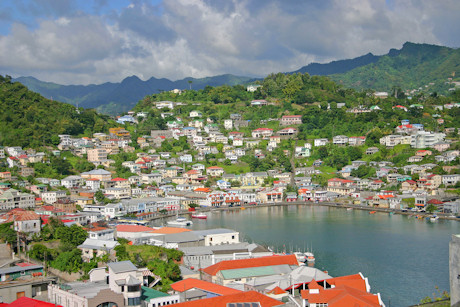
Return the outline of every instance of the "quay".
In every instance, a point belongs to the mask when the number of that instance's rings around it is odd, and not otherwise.
[[[397,209],[362,206],[338,202],[312,202],[299,201],[295,202],[287,202],[267,203],[255,205],[245,206],[223,207],[201,207],[194,211],[181,210],[177,215],[186,217],[190,215],[194,212],[202,212],[225,211],[239,210],[252,208],[273,207],[278,207],[295,205],[314,206],[323,206],[346,209],[351,208],[355,210],[372,211],[387,213],[391,213],[410,216],[420,216],[423,218],[427,218],[433,215],[434,213],[408,211],[404,211]],[[460,221],[460,218],[451,215],[447,213],[443,213],[437,212],[436,214],[440,219]],[[152,221],[176,217],[176,213],[164,214],[147,219],[147,221]]]

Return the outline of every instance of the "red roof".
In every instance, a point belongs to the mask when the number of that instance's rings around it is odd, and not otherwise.
[[[111,180],[114,181],[127,181],[127,179],[122,178],[118,177]]]
[[[222,261],[203,269],[203,273],[204,272],[210,275],[215,276],[219,271],[233,269],[240,269],[245,268],[258,267],[278,265],[286,264],[293,265],[299,265],[295,255],[273,255],[275,256],[270,256],[254,258],[250,259],[230,260]]]
[[[20,267],[24,267],[33,266],[36,264],[30,263],[25,262],[23,263],[17,263],[16,265]]]
[[[187,278],[189,279],[182,280],[172,284],[171,286],[174,291],[183,292],[192,289],[198,289],[220,295],[226,295],[238,293],[242,291],[231,288],[216,284],[202,280],[200,280],[193,278]]]
[[[207,169],[211,169],[212,171],[212,169],[219,170],[223,170],[223,168],[222,167],[214,166],[210,166],[212,167],[208,167]]]
[[[199,300],[195,300],[181,303],[169,305],[170,306],[193,307],[207,307],[226,306],[230,303],[244,303],[254,302],[259,302],[261,307],[269,307],[283,305],[285,304],[282,302],[255,291],[246,291],[248,292],[243,292],[227,295],[204,299]]]
[[[435,199],[432,199],[430,200],[426,203],[431,204],[438,205],[443,204],[443,202],[439,200]]]
[[[26,297],[22,297],[18,299],[9,304],[5,306],[12,307],[53,307],[57,306],[58,307],[62,307],[62,305],[55,305],[54,303],[50,303],[30,298]]]
[[[367,287],[365,279],[359,274],[355,274],[329,279],[325,282],[336,287],[325,289],[313,280],[309,285],[309,290],[305,290],[301,291],[302,298],[308,300],[309,303],[319,303],[328,304],[329,307],[348,306],[365,307],[380,306],[379,296],[371,293],[367,292]],[[315,289],[319,291],[309,291]]]
[[[146,226],[138,225],[117,225],[116,228],[117,232],[150,232],[156,230],[154,229]]]

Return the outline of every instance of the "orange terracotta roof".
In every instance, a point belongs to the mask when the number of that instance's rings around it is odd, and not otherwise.
[[[7,223],[15,221],[21,221],[36,220],[40,220],[40,216],[36,213],[32,211],[22,211],[10,210],[12,211],[6,213],[7,219],[6,221]]]
[[[213,191],[209,188],[197,188],[193,191],[198,192],[210,192]]]
[[[249,291],[245,292],[237,293],[234,294],[204,299],[191,301],[175,304],[169,305],[169,306],[192,307],[207,307],[226,306],[230,303],[258,302],[259,302],[261,307],[270,307],[275,306],[284,305],[284,303],[260,293],[255,291]]]
[[[118,225],[116,226],[117,232],[150,232],[154,230],[155,229],[146,226],[138,225]]]
[[[215,276],[218,272],[222,270],[237,269],[268,266],[287,264],[292,265],[299,265],[295,255],[273,255],[275,256],[270,256],[254,258],[250,259],[230,260],[222,261],[203,269],[203,273],[204,272],[210,275]]]
[[[220,295],[226,295],[238,293],[242,291],[231,288],[216,284],[206,281],[193,278],[187,278],[189,279],[182,280],[172,284],[171,286],[174,291],[183,292],[192,289],[198,289]]]
[[[307,290],[301,291],[303,299],[307,299],[309,303],[319,303],[328,304],[329,307],[339,307],[346,306],[363,307],[367,307],[380,306],[378,296],[368,292],[359,290],[352,287],[342,285],[335,288],[319,290],[319,293],[311,293]]]
[[[85,228],[86,231],[90,231],[95,232],[102,231],[110,229],[106,227],[100,227],[96,226],[96,227],[89,228]]]
[[[183,228],[173,227],[162,227],[162,228],[151,231],[151,233],[169,234],[172,234],[186,232],[192,231],[191,230]]]
[[[308,289],[323,289],[323,287],[318,284],[316,280],[313,279],[309,284],[308,282]]]
[[[282,289],[281,288],[277,286],[278,287],[276,287],[268,293],[272,294],[277,295],[283,294],[286,294],[287,292]]]
[[[322,303],[326,304],[330,307],[348,306],[365,307],[380,306],[379,296],[368,292],[367,291],[366,283],[362,275],[359,274],[349,275],[329,279],[325,282],[336,287],[324,289],[314,281],[309,283],[309,290],[305,290],[301,291],[302,298],[308,300],[309,303]],[[320,290],[316,293],[309,293],[313,289]]]

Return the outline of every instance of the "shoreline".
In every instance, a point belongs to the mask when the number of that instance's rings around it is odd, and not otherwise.
[[[267,207],[278,207],[294,205],[315,206],[322,206],[345,209],[350,208],[354,210],[371,211],[404,215],[411,216],[419,216],[423,219],[436,215],[441,219],[448,220],[460,221],[460,218],[444,213],[440,213],[414,212],[410,211],[404,212],[397,209],[383,208],[363,206],[353,205],[336,202],[321,202],[317,203],[311,202],[280,202],[276,203],[270,203],[247,206],[227,207],[220,207],[216,208],[210,207],[203,207],[199,208],[195,211],[180,211],[178,215],[183,216],[188,215],[188,218],[194,212],[228,211]],[[174,217],[177,215],[175,214],[167,214],[151,218],[145,221],[152,222],[161,219]]]

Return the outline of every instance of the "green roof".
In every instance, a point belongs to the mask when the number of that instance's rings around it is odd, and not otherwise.
[[[158,291],[154,289],[143,286],[142,285],[142,290],[141,299],[148,302],[152,299],[158,298],[159,297],[163,297],[170,296],[169,294]]]
[[[223,274],[224,279],[236,279],[240,278],[251,277],[264,276],[277,274],[273,268],[272,266],[264,266],[262,267],[256,267],[239,269],[223,270],[221,272],[222,276]]]

